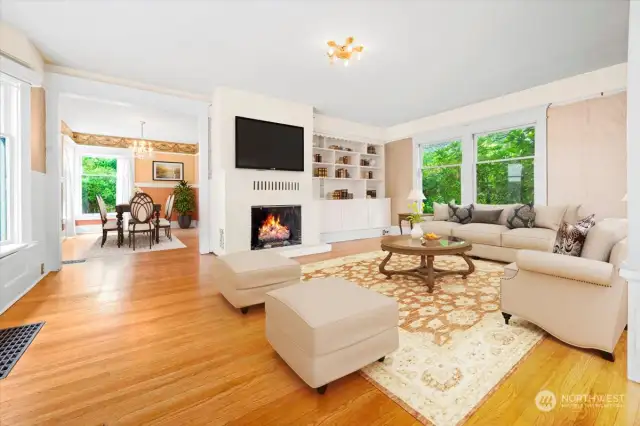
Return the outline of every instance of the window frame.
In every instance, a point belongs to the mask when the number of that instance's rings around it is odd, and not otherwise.
[[[477,166],[480,164],[486,164],[507,163],[515,161],[528,160],[533,160],[534,174],[534,203],[541,204],[536,202],[536,176],[537,172],[536,167],[537,137],[537,127],[535,122],[520,125],[510,126],[506,128],[474,133],[472,134],[473,142],[473,203],[478,203],[477,198],[478,193],[477,170]],[[478,160],[478,138],[487,135],[494,133],[502,133],[514,130],[527,128],[529,127],[533,127],[536,134],[536,142],[534,142],[534,154],[529,156],[513,157],[505,159],[491,160]]]
[[[427,132],[416,134],[413,138],[413,161],[415,174],[413,181],[413,189],[420,189],[422,176],[422,155],[421,145],[428,145],[442,143],[447,141],[462,140],[461,203],[465,205],[476,203],[477,189],[476,175],[477,155],[476,140],[475,135],[480,135],[524,127],[535,127],[535,153],[533,157],[534,165],[534,204],[547,205],[547,160],[546,155],[547,149],[546,134],[548,103],[539,106],[501,115],[496,115],[479,120],[448,127],[444,127]],[[513,157],[510,161],[517,160]]]
[[[117,161],[120,156],[106,153],[94,152],[90,150],[78,150],[77,161],[78,166],[77,168],[78,172],[77,179],[78,195],[76,203],[76,220],[93,220],[101,218],[99,213],[85,213],[82,211],[83,207],[82,190],[82,181],[84,176],[83,163],[83,158],[87,157],[96,158],[101,158],[114,159]],[[117,188],[117,183],[118,175],[116,166],[116,176],[104,175],[87,175],[85,176],[103,177],[113,177],[117,180],[115,184]],[[107,217],[116,217],[116,212],[107,212]]]
[[[456,137],[443,140],[434,141],[429,143],[422,143],[418,144],[418,165],[417,178],[419,182],[417,188],[424,193],[423,182],[423,171],[429,169],[438,169],[459,167],[461,176],[460,182],[461,198],[462,200],[462,189],[463,191],[462,178],[463,165],[464,157],[463,142],[461,137]],[[450,144],[460,141],[461,149],[461,155],[462,157],[460,163],[434,166],[424,166],[423,162],[424,156],[424,148],[431,145],[438,145],[447,143]]]

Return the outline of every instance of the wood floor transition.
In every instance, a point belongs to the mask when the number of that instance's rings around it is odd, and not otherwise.
[[[399,425],[418,424],[414,418],[356,373],[332,383],[323,397],[307,387],[275,354],[264,337],[264,308],[256,307],[243,316],[219,295],[210,279],[211,257],[197,254],[197,236],[194,230],[174,232],[187,245],[185,249],[99,259],[66,266],[58,273],[51,273],[0,318],[0,328],[44,320],[47,324],[8,377],[0,382],[0,425],[62,424],[66,425],[165,424],[301,425],[306,424],[347,425]],[[640,386],[626,380],[626,332],[616,348],[616,363],[607,362],[592,352],[572,348],[548,336],[466,422],[471,425],[640,425]],[[624,395],[622,408],[580,404],[576,409],[558,407],[550,413],[541,413],[533,403],[537,392],[546,388],[558,395]],[[331,252],[298,259],[305,263],[379,249],[379,238],[335,244]],[[65,260],[82,255],[81,240],[64,242]]]

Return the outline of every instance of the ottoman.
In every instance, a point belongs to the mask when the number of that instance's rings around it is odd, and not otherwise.
[[[234,307],[239,308],[244,315],[248,312],[249,306],[264,303],[266,293],[272,290],[300,283],[301,267],[297,262],[272,252],[266,251],[250,251],[224,255],[217,258],[213,271],[214,282],[221,293]]]
[[[267,294],[265,300],[266,322],[266,337],[280,357],[311,387],[323,394],[328,383],[356,371],[377,360],[382,362],[385,356],[399,347],[398,319],[398,306],[396,300],[364,288],[340,278],[328,278],[311,280],[297,285],[272,291]]]

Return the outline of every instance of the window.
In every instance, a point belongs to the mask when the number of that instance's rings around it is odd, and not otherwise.
[[[20,82],[0,72],[0,244],[18,243],[20,238],[18,226],[19,208],[19,188],[15,185],[20,184],[18,172],[19,154],[15,141],[20,140]]]
[[[535,126],[525,127],[479,135],[475,135],[476,157],[476,171],[475,175],[476,189],[476,202],[484,204],[534,203],[534,167],[535,145]]]
[[[103,198],[108,212],[114,212],[116,204],[117,159],[111,157],[89,156],[82,156],[82,174],[81,178],[82,192],[82,214],[92,214],[99,213],[99,208],[96,196],[99,195]]]
[[[421,161],[422,188],[425,196],[424,213],[433,213],[433,202],[446,203],[452,201],[456,203],[461,203],[461,176],[462,154],[462,145],[460,140],[454,140],[442,143],[426,145],[421,146]]]

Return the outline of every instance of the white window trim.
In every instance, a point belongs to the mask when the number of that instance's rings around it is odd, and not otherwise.
[[[100,219],[100,213],[82,213],[82,158],[88,156],[93,157],[118,158],[134,158],[131,150],[123,148],[114,148],[80,145],[76,145],[75,149],[76,163],[76,194],[80,194],[76,197],[75,206],[75,220],[96,220]],[[116,212],[107,213],[107,218],[116,218]],[[135,161],[134,166],[135,169]]]
[[[531,126],[535,127],[534,183],[534,204],[547,205],[547,113],[548,103],[542,106],[461,125],[439,129],[426,133],[414,136],[413,162],[416,172],[414,182],[414,189],[422,189],[421,174],[421,145],[431,145],[456,140],[462,140],[461,193],[461,204],[468,204],[475,203],[476,195],[475,179],[476,163],[475,136],[500,131]]]

